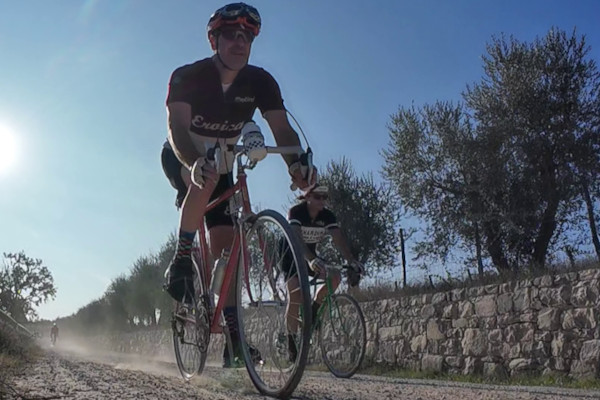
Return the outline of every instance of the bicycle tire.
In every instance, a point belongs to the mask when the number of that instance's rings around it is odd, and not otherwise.
[[[242,351],[248,373],[257,390],[265,395],[284,399],[289,398],[301,380],[308,358],[311,323],[311,301],[305,260],[298,238],[285,218],[274,210],[263,210],[252,219],[249,228],[243,230],[248,250],[248,274],[244,267],[244,250],[241,245],[238,271],[237,288],[237,308]],[[293,304],[303,310],[294,322],[298,324],[296,345],[297,355],[293,362],[289,358],[285,364],[275,338],[287,332],[287,324],[285,312],[288,306],[289,296],[286,285],[293,276],[282,272],[282,252],[290,251],[297,268],[299,299]],[[252,358],[250,348],[258,349],[261,361]],[[271,238],[276,245],[266,244]],[[283,239],[289,247],[283,247]],[[287,249],[281,252],[280,248]]]
[[[191,296],[192,304],[175,303],[175,309],[172,322],[173,341],[177,365],[181,375],[185,381],[189,381],[195,374],[201,374],[205,366],[210,336],[210,321],[209,304],[207,304],[203,286],[201,280],[199,260],[192,256],[194,268],[194,295]],[[185,357],[186,351],[189,356]],[[186,334],[190,336],[186,339]]]
[[[366,350],[366,325],[363,313],[357,301],[350,295],[344,293],[340,294],[334,294],[331,298],[331,302],[322,315],[319,327],[319,344],[323,361],[333,375],[340,378],[350,378],[357,372],[364,358]],[[358,325],[353,327],[345,325],[336,327],[336,321],[332,322],[332,316],[339,321],[345,320]],[[327,346],[333,343],[324,335],[336,336],[335,339],[340,339],[344,342],[337,348],[334,340],[332,348]],[[348,346],[355,342],[357,345]],[[338,361],[343,361],[339,365]]]

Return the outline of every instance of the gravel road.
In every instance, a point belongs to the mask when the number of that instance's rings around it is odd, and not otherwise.
[[[7,399],[62,399],[77,400],[108,399],[198,399],[206,400],[249,399],[266,399],[255,390],[244,369],[234,370],[225,370],[217,366],[207,366],[203,374],[188,383],[184,383],[179,376],[176,364],[164,361],[152,361],[129,355],[97,353],[79,348],[59,348],[47,349],[44,355],[22,375],[15,378],[14,383],[16,394],[0,395]],[[328,373],[307,371],[292,398],[306,400],[380,400],[384,399],[437,400],[525,400],[600,399],[600,391],[591,391],[536,387],[514,387],[458,383],[442,381],[395,379],[365,375],[357,375],[348,380],[338,379]]]

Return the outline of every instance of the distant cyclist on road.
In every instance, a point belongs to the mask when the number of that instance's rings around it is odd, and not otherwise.
[[[329,191],[327,186],[316,184],[312,189],[308,190],[306,194],[300,197],[301,202],[291,208],[288,213],[288,219],[290,224],[302,240],[304,247],[304,255],[309,266],[309,275],[313,277],[317,276],[325,280],[328,268],[331,279],[332,288],[335,292],[341,281],[341,276],[338,270],[329,268],[325,260],[318,256],[316,247],[328,234],[332,237],[335,248],[340,252],[351,268],[347,269],[348,286],[357,286],[365,271],[363,265],[354,258],[346,240],[337,222],[335,214],[325,206],[328,199]],[[291,299],[288,303],[287,317],[289,353],[290,361],[294,361],[297,355],[295,332],[298,330],[299,300]],[[292,295],[299,292],[296,289],[299,285],[295,270],[296,266],[289,251],[284,252],[283,269],[286,273],[292,276],[288,281],[288,292]],[[318,289],[312,305],[313,322],[324,298],[327,294],[327,288],[325,284]]]
[[[54,345],[55,345],[59,335],[59,329],[56,322],[52,325],[50,334],[51,344]]]

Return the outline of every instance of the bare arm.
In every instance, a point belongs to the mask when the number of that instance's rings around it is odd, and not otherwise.
[[[287,118],[286,110],[272,110],[264,113],[264,117],[273,133],[277,146],[301,146],[297,132],[292,128]],[[298,160],[298,155],[282,155],[286,163],[289,166]]]
[[[189,133],[189,127],[191,123],[191,106],[184,102],[175,102],[167,104],[168,126],[168,139],[177,157],[187,168],[191,168],[194,163],[200,156],[191,139]]]
[[[356,260],[354,258],[352,255],[346,239],[343,234],[340,228],[334,228],[330,230],[330,231],[335,247],[340,251],[343,257],[350,263]]]

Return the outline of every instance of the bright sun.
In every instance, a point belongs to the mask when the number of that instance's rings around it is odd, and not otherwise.
[[[14,133],[6,126],[0,124],[0,175],[6,172],[16,163],[17,157],[17,148],[16,137]]]

